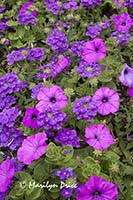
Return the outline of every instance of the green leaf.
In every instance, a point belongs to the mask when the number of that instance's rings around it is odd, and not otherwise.
[[[18,24],[18,22],[10,20],[10,22],[9,20],[6,24],[9,26],[17,26]]]

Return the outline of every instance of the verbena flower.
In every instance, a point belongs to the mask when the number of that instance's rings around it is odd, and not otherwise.
[[[36,99],[37,99],[37,96],[38,94],[42,87],[43,88],[44,87],[43,83],[40,82],[30,90],[32,91],[31,95],[31,98]]]
[[[46,143],[47,138],[45,132],[41,132],[39,133],[31,135],[33,136],[28,136],[27,138],[23,140],[22,146],[18,149],[17,154],[17,156],[18,160],[22,162],[27,165],[32,164],[32,161],[35,160],[39,159],[45,152],[47,148],[48,145]]]
[[[17,118],[21,113],[21,110],[20,112],[17,106],[7,109],[2,110],[2,112],[0,112],[0,128],[3,127],[9,127],[9,128],[14,126],[15,121]]]
[[[103,40],[99,38],[95,38],[95,39],[84,43],[82,54],[82,59],[89,63],[95,63],[100,60],[104,58],[106,55],[106,47]]]
[[[28,24],[36,25],[37,23],[35,17],[35,16],[30,13],[27,13],[23,14],[19,14],[18,17],[18,22],[19,24],[30,25]]]
[[[26,57],[22,52],[21,50],[13,50],[12,52],[7,55],[7,62],[10,67],[12,65],[16,62],[18,62],[26,58]]]
[[[61,192],[62,196],[65,198],[70,198],[72,195],[72,190],[73,189],[69,188],[65,187],[67,188],[63,188]]]
[[[28,59],[26,60],[39,60],[39,61],[44,59],[44,55],[45,53],[43,48],[35,48],[31,49],[28,53],[26,58]]]
[[[105,116],[103,115],[108,115],[108,114],[117,112],[119,109],[119,97],[118,93],[114,90],[107,87],[102,87],[96,91],[93,97],[93,100],[96,101],[96,104],[98,108],[98,112],[102,115]]]
[[[116,200],[118,196],[118,190],[116,185],[110,182],[103,178],[96,176],[91,176],[84,185],[81,186],[80,189],[79,193],[76,196],[76,200],[85,200],[89,199],[94,200]]]
[[[81,120],[79,119],[84,119],[90,122],[90,120],[91,122],[96,115],[97,113],[97,108],[96,101],[91,98],[90,96],[85,96],[87,97],[83,97],[79,99],[74,102],[73,112],[76,114],[77,118],[77,119]]]
[[[64,108],[67,104],[68,102],[67,98],[64,94],[63,90],[58,86],[54,85],[53,85],[49,87],[40,88],[42,89],[38,92],[37,98],[39,101],[39,102],[36,106],[37,110],[42,111],[43,111],[43,108],[51,106],[53,107],[54,106],[60,107],[58,108],[60,109]]]
[[[28,127],[33,127],[31,128],[38,129],[39,127],[39,126],[37,122],[38,110],[35,108],[27,108],[25,114],[25,115],[22,120],[23,124]]]
[[[111,145],[114,144],[114,140],[111,134],[109,129],[105,126],[102,124],[96,124],[88,126],[85,129],[85,137],[86,143],[93,147],[94,148],[98,150],[101,150],[102,151],[107,148]]]
[[[130,36],[132,35],[127,32],[125,32],[121,31],[123,32],[116,31],[114,32],[112,32],[111,36],[117,40],[121,45],[123,45],[127,44],[130,40]]]
[[[77,135],[76,131],[74,130],[72,130],[67,128],[63,130],[59,130],[57,136],[55,138],[55,142],[58,142],[62,144],[62,146],[71,145],[74,147],[79,148],[80,146],[80,139]]]
[[[0,164],[0,192],[5,192],[8,188],[8,187],[10,184],[13,177],[15,173],[15,167],[11,160],[8,158]]]
[[[52,171],[52,175],[54,175],[59,176],[61,181],[65,181],[69,178],[74,178],[75,179],[77,177],[74,171],[73,172],[73,168],[69,167],[70,168],[63,168],[59,170],[54,170]]]
[[[101,2],[101,0],[88,0],[90,1],[86,0],[81,0],[81,5],[82,5],[88,8],[93,8],[91,7],[96,6],[100,4]]]
[[[6,95],[14,93],[19,91],[21,87],[21,83],[17,76],[16,72],[10,72],[12,73],[7,73],[2,77],[0,79],[0,94],[1,98],[4,97],[6,97]]]
[[[24,138],[23,136],[23,132],[22,132],[18,130],[14,127],[9,127],[11,128],[5,127],[1,129],[0,130],[0,146],[2,147],[6,147],[10,149],[12,151],[16,150],[21,144]]]
[[[84,41],[75,41],[77,42],[73,42],[71,47],[72,55],[73,57],[80,56],[81,56],[82,51],[83,47]]]
[[[6,108],[10,108],[10,106],[16,103],[16,101],[14,97],[9,95],[5,96],[7,97],[1,97],[0,95],[0,110],[2,110]]]
[[[133,68],[129,67],[126,63],[123,69],[120,74],[119,80],[120,80],[122,84],[130,88],[133,87]]]
[[[85,61],[80,61],[79,66],[76,71],[80,74],[81,77],[88,78],[92,78],[96,76],[99,76],[101,73],[100,65],[96,63],[93,63],[89,64]]]
[[[114,24],[115,28],[117,31],[121,31],[128,32],[132,25],[133,25],[133,21],[129,14],[127,13],[123,13],[117,16],[113,15],[115,16],[112,16],[113,20],[114,20]]]
[[[87,29],[86,36],[88,36],[92,38],[94,38],[100,34],[101,28],[100,26],[96,25],[90,25],[86,27],[88,28]]]
[[[57,14],[59,11],[59,9],[58,0],[44,0],[44,4],[46,5],[47,10],[53,13],[53,14]]]
[[[1,14],[4,10],[4,9],[1,5],[0,7],[0,12]]]
[[[61,54],[65,51],[68,50],[68,46],[67,42],[68,42],[67,38],[64,33],[63,33],[59,30],[56,28],[54,28],[53,32],[49,34],[46,40],[46,43],[50,46],[51,46],[53,51],[56,52],[57,52]]]
[[[60,111],[58,107],[55,106],[51,107],[46,106],[38,115],[38,123],[39,125],[44,127],[44,129],[49,130],[49,129],[53,129],[58,130],[62,128],[63,123],[67,121],[67,117],[65,113]]]

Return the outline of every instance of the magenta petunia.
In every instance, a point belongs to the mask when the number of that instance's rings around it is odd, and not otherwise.
[[[101,150],[102,151],[107,148],[111,145],[114,144],[114,140],[111,134],[109,129],[105,126],[102,124],[96,124],[88,126],[87,126],[85,130],[85,135],[86,143],[93,147],[94,148],[98,150]]]
[[[118,196],[118,190],[116,185],[111,182],[110,182],[103,178],[96,176],[91,176],[87,181],[86,183],[81,186],[80,185],[80,189],[77,195],[76,196],[76,200],[116,200]]]
[[[10,186],[11,180],[13,177],[15,173],[15,167],[12,161],[11,160],[7,158],[7,159],[0,164],[0,192],[5,192],[8,188],[9,184]]]
[[[133,97],[133,87],[129,89],[128,94],[130,97]]]
[[[37,98],[39,101],[39,102],[36,106],[37,110],[41,112],[45,108],[50,106],[51,107],[56,106],[60,109],[64,108],[67,104],[68,102],[67,98],[64,94],[63,90],[58,86],[54,85],[53,85],[49,87],[45,87],[41,89],[37,96]]]
[[[35,7],[35,4],[32,2],[30,1],[22,5],[20,12],[20,14],[22,14],[29,13],[29,8]],[[37,15],[37,11],[33,10],[31,13],[34,17],[35,16]]]
[[[133,87],[133,68],[129,67],[126,63],[122,71],[121,72],[119,79],[123,85],[124,85],[130,88]]]
[[[106,55],[106,47],[103,40],[99,38],[96,38],[96,39],[86,42],[83,44],[82,59],[89,63],[95,63],[100,60],[104,58]]]
[[[23,124],[28,127],[32,127],[32,128],[36,129],[40,127],[37,123],[38,110],[35,108],[27,108],[25,114],[24,118],[22,120]]]
[[[93,100],[95,100],[98,108],[98,112],[102,115],[104,116],[110,114],[110,113],[114,113],[118,111],[119,109],[119,97],[118,93],[114,90],[107,87],[102,87],[96,91],[93,97]]]
[[[46,143],[47,138],[45,132],[42,132],[29,136],[25,139],[24,140],[21,147],[19,148],[17,152],[17,156],[18,160],[22,162],[27,165],[32,164],[32,161],[35,160],[39,159],[45,152],[48,146]]]
[[[113,20],[114,20],[114,24],[115,28],[117,31],[121,31],[128,32],[132,25],[133,25],[133,21],[129,14],[127,13],[123,13],[117,16],[112,16]]]

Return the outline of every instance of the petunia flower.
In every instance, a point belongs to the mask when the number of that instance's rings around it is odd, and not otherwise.
[[[93,100],[95,100],[98,108],[98,112],[102,115],[104,116],[110,114],[110,113],[114,113],[118,111],[119,109],[119,97],[118,93],[114,90],[107,87],[102,87],[96,91],[93,97]]]
[[[104,58],[106,55],[106,47],[103,40],[99,38],[95,38],[95,39],[84,43],[83,48],[82,55],[82,59],[89,63],[95,63],[100,60]]]
[[[22,120],[23,124],[28,127],[32,127],[32,128],[36,129],[40,127],[37,123],[37,119],[38,111],[36,108],[27,108],[25,114],[24,118]]]
[[[114,24],[115,28],[117,31],[121,31],[128,32],[132,25],[133,25],[133,21],[129,14],[127,13],[123,13],[117,16],[115,16],[113,15],[112,17],[114,21]]]
[[[129,89],[128,94],[130,97],[133,97],[133,87]]]
[[[37,110],[41,111],[39,112],[43,111],[44,108],[49,107],[57,106],[60,109],[64,108],[67,104],[68,102],[67,98],[64,94],[63,90],[58,86],[54,85],[53,85],[49,87],[45,87],[41,89],[37,96],[37,98],[39,101],[39,102],[36,106]]]
[[[21,147],[19,148],[17,152],[17,156],[18,160],[22,162],[27,165],[32,164],[32,161],[35,160],[39,159],[45,152],[47,148],[48,145],[46,143],[47,138],[45,132],[40,132],[40,133],[33,135],[29,136],[25,139],[24,140]]]
[[[123,85],[124,85],[130,88],[133,87],[133,68],[129,67],[126,63],[122,71],[121,72],[119,79]]]
[[[10,186],[11,180],[13,177],[15,173],[15,167],[12,161],[8,158],[0,164],[0,192],[5,192],[8,188],[9,184]]]
[[[116,185],[111,182],[110,182],[103,178],[96,176],[91,176],[84,185],[80,186],[80,188],[79,192],[76,196],[76,200],[116,200],[118,196],[118,190]]]
[[[87,144],[88,144],[94,148],[98,150],[101,150],[102,151],[107,148],[111,145],[114,144],[114,140],[110,132],[110,131],[105,125],[101,124],[97,124],[95,125],[96,124],[88,126],[87,126],[85,130],[85,137]]]

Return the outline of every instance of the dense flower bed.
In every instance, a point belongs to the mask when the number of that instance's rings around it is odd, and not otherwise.
[[[18,1],[3,1],[0,5],[0,100],[0,200],[61,200],[65,199],[74,200],[129,200],[133,199],[133,0],[45,0],[28,2],[24,0]]]

